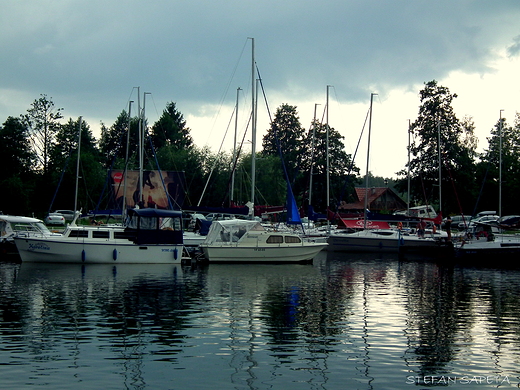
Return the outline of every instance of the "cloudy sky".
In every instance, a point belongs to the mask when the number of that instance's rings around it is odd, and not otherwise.
[[[137,86],[146,96],[146,114],[152,124],[157,119],[168,102],[173,101],[184,116],[197,145],[231,150],[234,128],[232,113],[239,87],[239,132],[244,133],[251,101],[251,36],[255,43],[255,56],[268,102],[259,104],[258,143],[269,124],[266,106],[273,114],[283,102],[296,106],[303,126],[309,128],[316,104],[321,119],[329,88],[329,124],[345,136],[346,152],[353,153],[362,130],[372,93],[377,93],[374,102],[369,170],[376,175],[393,177],[407,162],[408,121],[416,119],[419,103],[418,93],[426,82],[434,79],[458,95],[453,105],[458,117],[471,116],[476,124],[480,149],[486,147],[490,130],[502,114],[511,124],[520,105],[520,24],[520,2],[516,0],[407,0],[324,0],[320,2],[304,0],[265,1],[151,0],[146,2],[133,0],[3,0],[0,20],[0,121],[25,113],[34,100],[44,93],[62,110],[65,118],[82,116],[96,133],[101,122],[111,125],[130,100],[137,101]],[[363,173],[366,168],[366,137],[355,160]]]

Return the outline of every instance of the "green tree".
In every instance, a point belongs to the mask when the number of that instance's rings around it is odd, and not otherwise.
[[[286,104],[282,104],[277,110],[274,118],[269,129],[263,138],[262,151],[261,156],[276,156],[280,157],[280,152],[288,172],[289,180],[294,180],[299,171],[301,162],[302,155],[301,151],[304,132],[299,120],[296,107]]]
[[[177,150],[193,148],[193,141],[190,134],[190,130],[187,126],[182,114],[176,109],[176,104],[173,102],[169,102],[157,122],[155,122],[151,130],[152,141],[156,151],[165,146],[174,146]]]
[[[491,136],[487,138],[488,142],[488,147],[481,155],[481,162],[479,165],[479,178],[483,184],[481,197],[478,205],[479,209],[487,209],[499,211],[500,201],[499,203],[500,191],[502,198],[502,215],[518,213],[518,206],[517,195],[520,190],[520,161],[518,157],[520,154],[520,116],[517,112],[513,126],[508,125],[505,118],[501,118],[495,125],[491,132]],[[499,189],[500,181],[500,169],[501,171],[501,180],[502,190]],[[499,168],[501,163],[502,169]]]
[[[78,208],[85,212],[95,207],[106,179],[106,172],[103,168],[96,140],[88,124],[79,118],[75,121],[70,117],[68,122],[62,126],[56,135],[56,141],[51,150],[51,159],[50,166],[53,172],[53,180],[56,197],[50,208],[73,209],[75,204],[78,151],[78,138],[81,121],[80,169],[78,187]]]
[[[59,119],[63,119],[62,108],[56,108],[52,100],[48,98],[46,94],[42,94],[39,99],[36,99],[32,104],[32,106],[23,117],[24,122],[29,130],[30,137],[30,143],[39,160],[39,167],[42,169],[44,178],[49,176],[50,150],[55,140],[56,133],[59,131],[60,125]]]
[[[455,115],[452,104],[457,95],[450,92],[448,88],[438,85],[436,80],[425,83],[425,87],[419,93],[421,103],[419,110],[418,118],[411,124],[410,130],[413,138],[410,148],[412,156],[409,167],[411,179],[411,201],[416,204],[435,203],[446,214],[450,212],[465,212],[460,209],[461,199],[465,200],[465,206],[468,207],[467,203],[475,199],[476,189],[474,181],[475,173],[475,147],[474,126],[470,118],[461,123]],[[443,206],[439,206],[439,184],[441,185]],[[440,154],[442,183],[439,183],[439,148]],[[406,184],[404,179],[400,184],[399,188],[403,190]],[[407,171],[402,170],[398,175],[406,175]]]
[[[138,169],[138,161],[139,117],[132,117],[130,121],[130,131],[128,134],[129,120],[129,115],[124,109],[116,119],[116,121],[108,128],[102,123],[101,136],[99,142],[99,146],[100,152],[103,157],[104,167],[107,169],[111,167],[119,169],[125,169],[127,149],[128,149],[128,169]]]
[[[336,130],[327,124],[320,123],[319,121],[314,121],[303,143],[304,146],[301,151],[303,158],[303,170],[307,173],[306,177],[308,178],[312,169],[312,204],[316,210],[326,211],[328,204],[333,210],[340,201],[351,202],[355,186],[359,181],[356,177],[359,172],[359,168],[355,166],[352,160],[352,156],[346,153],[343,141],[344,137]],[[328,155],[329,177],[329,185],[330,199],[327,201],[327,157]],[[307,187],[300,186],[300,192],[305,192],[308,197],[309,180],[306,180]],[[327,132],[328,134],[328,148],[327,145]]]
[[[280,206],[285,204],[287,186],[282,167],[280,157],[276,155],[269,155],[263,156],[258,152],[255,164],[255,190],[253,203],[256,205],[263,205]],[[251,153],[242,156],[237,167],[236,194],[236,199],[238,199],[239,204],[244,205],[251,200],[251,180],[252,166]]]
[[[0,126],[0,138],[2,141],[0,144],[0,166],[5,167],[0,172],[0,187],[2,190],[0,193],[0,202],[3,212],[12,214],[27,215],[31,212],[31,200],[34,195],[35,174],[33,169],[36,158],[28,143],[29,136],[27,128],[21,119],[12,117],[8,117],[2,126]]]

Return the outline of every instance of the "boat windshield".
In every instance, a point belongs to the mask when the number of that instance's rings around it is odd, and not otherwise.
[[[256,221],[241,220],[237,219],[238,220],[231,220],[217,221],[213,222],[205,240],[205,244],[210,244],[218,242],[237,242],[247,233],[252,231],[261,232],[265,230],[261,223]]]
[[[51,233],[44,223],[40,222],[33,222],[29,223],[20,222],[16,223],[13,223],[12,226],[14,232],[18,233],[23,232],[34,233],[38,233],[51,234]]]

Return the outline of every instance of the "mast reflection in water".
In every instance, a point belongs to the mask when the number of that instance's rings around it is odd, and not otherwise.
[[[468,268],[425,261],[402,261],[389,257],[324,253],[308,265],[212,264],[205,267],[186,267],[178,265],[94,265],[20,264],[0,263],[0,332],[1,336],[0,367],[3,388],[30,389],[230,389],[398,389],[437,386],[471,389],[516,387],[520,381],[520,271],[516,269]]]

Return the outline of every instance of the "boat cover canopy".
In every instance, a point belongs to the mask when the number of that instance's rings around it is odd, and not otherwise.
[[[207,236],[204,242],[205,245],[209,244],[225,242],[238,242],[247,232],[254,231],[266,231],[259,221],[235,219],[231,220],[213,221],[210,228]]]
[[[152,244],[183,244],[182,227],[182,212],[175,210],[171,210],[146,208],[144,209],[128,209],[128,216],[125,231],[138,245]]]

